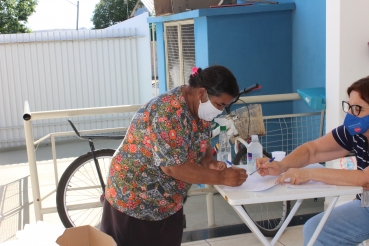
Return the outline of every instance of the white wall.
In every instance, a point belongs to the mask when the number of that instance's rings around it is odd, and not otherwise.
[[[128,29],[133,28],[137,30],[135,35],[145,37],[137,39],[137,45],[140,49],[137,49],[137,57],[146,57],[148,59],[140,60],[139,69],[139,74],[143,76],[146,80],[140,80],[141,88],[146,88],[149,86],[146,79],[150,77],[150,86],[151,84],[152,70],[151,66],[150,33],[149,23],[147,21],[147,17],[149,16],[148,12],[145,12],[140,15],[134,17],[123,22],[117,24],[110,27],[106,28],[107,30],[122,29]],[[140,93],[142,103],[146,102],[148,98],[152,98],[152,89],[148,90],[144,89]]]
[[[347,99],[346,89],[354,82],[361,78],[369,75],[369,0],[355,0],[354,2],[350,0],[327,0],[326,31],[326,70],[327,108],[327,117],[326,131],[328,132],[343,122],[345,115],[341,108],[341,101]]]
[[[327,105],[326,124],[326,133],[343,123],[345,114],[342,110],[341,104],[342,100],[348,99],[346,90],[351,84],[359,79],[369,75],[369,0],[326,0],[326,94]],[[327,162],[327,167],[332,167],[339,168],[338,160]],[[352,197],[347,197],[339,201],[352,199]]]
[[[148,14],[135,17],[129,20],[129,28],[125,23],[121,23],[108,29],[98,30],[49,32],[22,34],[0,35],[0,148],[6,148],[24,145],[23,112],[24,101],[28,100],[31,112],[96,107],[136,104],[143,104],[152,98],[150,41],[149,26],[146,20]],[[128,126],[132,116],[130,113],[106,116],[76,117],[75,121],[79,129],[90,129]],[[33,122],[35,140],[50,133],[71,130],[65,119],[53,119]]]

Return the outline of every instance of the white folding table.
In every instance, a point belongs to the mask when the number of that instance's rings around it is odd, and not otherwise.
[[[303,200],[307,199],[323,197],[333,197],[320,222],[308,244],[309,245],[313,245],[335,205],[339,197],[343,195],[354,195],[362,192],[362,187],[352,186],[338,186],[334,189],[294,189],[286,187],[286,185],[277,185],[264,191],[254,192],[235,189],[228,189],[223,185],[214,185],[214,186],[227,202],[228,202],[249,228],[258,238],[264,245],[275,245],[282,234],[297,211]],[[242,207],[242,205],[275,202],[282,201],[286,201],[288,200],[298,200],[290,212],[290,213],[273,239],[270,241],[263,235]]]

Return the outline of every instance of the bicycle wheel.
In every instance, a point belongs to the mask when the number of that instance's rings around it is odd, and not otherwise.
[[[70,164],[61,177],[59,184],[58,184],[56,196],[57,210],[60,218],[63,224],[66,228],[83,225],[90,225],[99,229],[102,212],[102,204],[104,200],[104,192],[101,186],[91,151],[90,152],[79,157]],[[103,178],[106,178],[109,171],[110,161],[115,150],[111,149],[101,149],[94,152],[100,166]]]
[[[255,223],[263,235],[269,237],[273,237],[277,232],[287,217],[290,211],[290,201],[284,201],[280,202],[266,203],[261,204],[243,205],[243,208],[245,211]],[[246,165],[247,161],[247,147],[243,147],[237,154],[234,158],[233,163],[237,165]],[[263,157],[272,158],[271,154],[263,150]]]
[[[245,211],[250,217],[254,222],[264,236],[269,237],[274,237],[283,223],[286,219],[290,211],[290,201],[283,201],[281,202],[264,203],[258,204],[244,205],[242,206]]]
[[[247,149],[246,147],[242,147],[235,156],[233,160],[233,163],[236,165],[246,165],[247,163]],[[272,156],[271,154],[263,149],[263,157],[271,158]]]

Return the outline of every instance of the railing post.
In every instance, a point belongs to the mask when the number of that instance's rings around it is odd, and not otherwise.
[[[57,162],[56,153],[55,138],[54,134],[51,134],[51,140],[52,154],[54,167],[54,171],[55,185],[57,189],[58,183],[58,173]]]
[[[32,125],[31,116],[28,103],[29,102],[25,101],[23,118],[24,120],[24,125],[26,144],[27,153],[30,172],[31,183],[34,208],[36,221],[44,219],[41,213],[41,199],[39,185],[37,168],[36,159],[36,155],[34,145],[34,141]]]
[[[210,192],[212,189],[212,185],[210,185],[206,184],[206,188],[210,190],[209,191],[206,195],[207,212],[208,218],[208,226],[211,227],[215,226],[215,218],[214,207],[214,203],[213,198],[214,192]]]

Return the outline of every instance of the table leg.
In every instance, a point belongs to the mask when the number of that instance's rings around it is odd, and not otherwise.
[[[339,197],[337,195],[335,198],[334,196],[323,216],[314,233],[308,243],[307,246],[312,246],[316,240],[326,222],[333,209],[335,205],[338,200]]]
[[[231,207],[233,207],[233,208],[236,212],[241,218],[244,222],[255,235],[264,245],[271,245],[269,241],[266,238],[260,231],[252,220],[242,207],[241,205],[236,205]]]
[[[249,228],[258,238],[264,245],[275,245],[282,234],[297,211],[303,201],[303,199],[299,199],[296,203],[279,230],[271,242],[269,242],[266,238],[260,231],[258,227],[256,226],[254,220],[253,222],[247,213],[246,213],[242,207],[243,206],[232,206],[241,218]]]
[[[278,231],[276,235],[274,237],[271,243],[273,245],[277,244],[276,243],[279,239],[282,234],[285,230],[291,220],[297,211],[303,201],[303,199],[300,199],[296,201],[296,202],[286,219],[283,223],[281,227]]]

